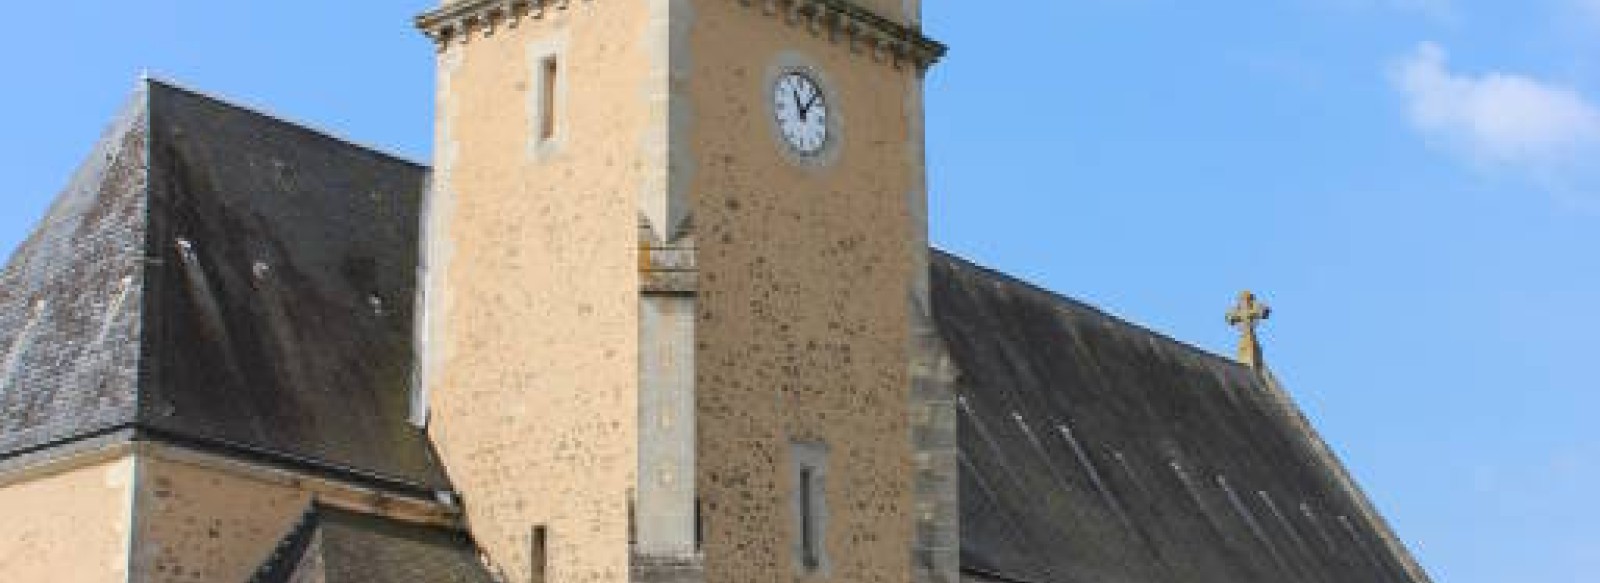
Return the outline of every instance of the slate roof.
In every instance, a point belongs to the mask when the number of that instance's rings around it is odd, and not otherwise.
[[[0,448],[0,458],[113,428],[128,428],[273,457],[285,457],[426,490],[448,487],[423,433],[407,423],[420,201],[428,175],[427,168],[157,81],[146,82],[33,236],[19,248],[0,278]]]
[[[959,373],[962,563],[966,578],[974,582],[1073,583],[1235,583],[1300,581],[1322,583],[1423,583],[1427,578],[1358,491],[1288,398],[1271,380],[1241,365],[1119,320],[1091,307],[946,254],[933,255],[932,294],[937,325]]]
[[[275,554],[260,567],[250,583],[494,583],[494,578],[479,561],[475,547],[464,533],[426,526],[413,525],[316,505],[279,544]]]
[[[116,119],[29,238],[23,242],[0,274],[0,455],[122,425],[134,418],[142,324],[143,250],[146,228],[149,110],[143,106],[145,92],[142,88]]]

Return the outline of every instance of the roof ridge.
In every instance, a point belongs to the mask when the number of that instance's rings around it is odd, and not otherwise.
[[[387,149],[349,137],[318,124],[279,113],[268,107],[225,96],[219,93],[203,90],[166,78],[145,71],[141,78],[141,83],[160,87],[189,94],[237,110],[265,118],[296,129],[351,146],[366,152],[426,170],[431,170],[431,165]]]
[[[1153,328],[1116,314],[1042,285],[978,263],[961,255],[938,247],[929,246],[935,254],[944,256],[958,263],[985,273],[995,278],[1017,285],[1034,292],[1097,314],[1119,325],[1148,335],[1169,343],[1195,355],[1231,367],[1250,372],[1246,366],[1221,354],[1177,338]]]

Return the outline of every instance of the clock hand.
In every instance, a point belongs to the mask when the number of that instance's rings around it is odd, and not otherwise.
[[[791,95],[798,111],[801,121],[805,121],[807,119],[808,109],[809,109],[807,105],[801,103],[801,98],[799,89],[791,86]]]
[[[807,103],[804,107],[805,110],[808,111],[814,106],[821,96],[820,90],[819,92],[814,93]]]

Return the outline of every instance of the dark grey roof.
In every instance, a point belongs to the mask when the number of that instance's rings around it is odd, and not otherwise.
[[[1379,519],[1367,520],[1363,495],[1343,482],[1342,470],[1307,427],[1293,422],[1299,412],[1261,376],[1242,366],[1116,319],[1095,309],[945,254],[934,254],[933,279],[934,317],[960,374],[960,418],[962,563],[969,581],[1047,583],[1232,583],[1300,581],[1322,583],[1423,583],[1425,577]]]
[[[0,455],[122,425],[134,418],[142,320],[143,254],[146,227],[150,111],[144,106],[146,93],[142,88],[117,118],[31,236],[22,243],[0,275]]]
[[[144,83],[126,112],[32,238],[17,253],[0,281],[0,341],[11,373],[0,394],[0,456],[118,425],[273,456],[285,456],[422,487],[446,485],[422,432],[407,423],[420,202],[428,169],[161,82]]]
[[[478,553],[466,535],[461,532],[410,524],[315,505],[279,544],[276,551],[248,583],[493,583],[494,579],[478,560]]]

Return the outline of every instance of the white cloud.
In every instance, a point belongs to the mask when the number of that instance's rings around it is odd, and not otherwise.
[[[1410,121],[1425,137],[1479,163],[1531,172],[1539,177],[1559,181],[1561,173],[1571,169],[1582,169],[1580,160],[1588,163],[1600,150],[1600,109],[1575,90],[1526,76],[1504,72],[1464,73],[1450,70],[1445,49],[1434,43],[1421,43],[1414,52],[1398,61],[1391,70],[1391,80],[1407,101]]]
[[[1577,8],[1583,13],[1595,21],[1596,23],[1600,23],[1600,0],[1573,0]]]

